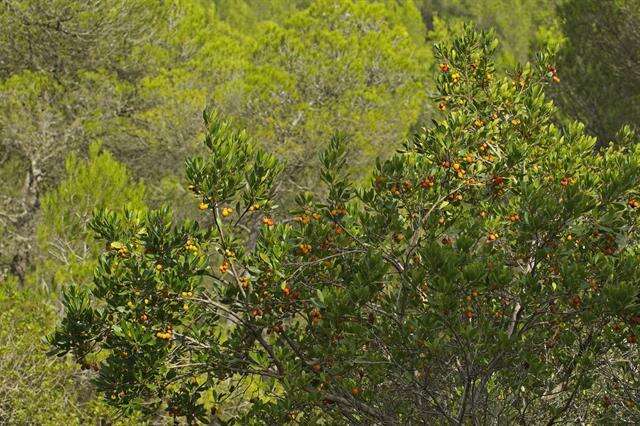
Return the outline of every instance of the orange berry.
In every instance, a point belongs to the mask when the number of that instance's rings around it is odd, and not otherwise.
[[[310,216],[306,215],[302,215],[297,217],[296,216],[296,221],[298,221],[302,223],[302,224],[306,224],[310,223],[311,220]]]
[[[250,280],[248,276],[244,276],[240,278],[241,286],[242,284],[243,289],[247,289],[249,286]]]
[[[330,211],[330,215],[333,217],[338,217],[346,215],[347,212],[346,209],[337,207],[338,208],[335,208]],[[399,189],[395,184],[390,191],[395,195],[399,195],[400,193]]]
[[[264,217],[262,220],[263,225],[270,227],[274,225],[275,223],[274,219],[273,219],[269,217]]]
[[[425,189],[429,189],[433,187],[434,185],[435,178],[434,176],[430,176],[430,177],[424,179],[420,182],[420,186]]]
[[[304,243],[303,243],[298,246],[300,252],[304,255],[308,254],[311,250],[312,249],[311,245]]]

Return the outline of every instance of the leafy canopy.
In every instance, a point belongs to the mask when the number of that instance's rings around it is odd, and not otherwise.
[[[290,169],[286,176],[298,185],[287,185],[284,190],[299,187],[314,188],[317,166],[317,154],[323,150],[332,134],[338,131],[347,131],[353,136],[349,145],[352,169],[365,176],[375,156],[390,154],[397,140],[406,137],[411,126],[418,118],[427,93],[426,71],[433,61],[424,43],[416,41],[407,30],[407,26],[422,24],[418,15],[406,18],[384,2],[370,2],[362,0],[315,0],[306,8],[290,14],[279,24],[268,22],[261,24],[251,53],[250,62],[242,77],[228,82],[223,89],[216,92],[215,103],[225,114],[236,119],[271,151],[288,160]]]
[[[248,392],[252,407],[236,415],[240,424],[374,423],[378,424],[592,422],[623,416],[626,420],[639,418],[636,336],[640,333],[638,238],[640,147],[630,131],[618,142],[594,153],[594,141],[578,123],[559,129],[551,120],[556,108],[545,97],[543,86],[558,79],[546,53],[535,64],[516,68],[508,77],[496,78],[492,58],[497,43],[490,34],[468,29],[450,44],[434,47],[440,66],[435,99],[443,116],[416,134],[392,159],[377,162],[371,183],[356,189],[345,171],[345,138],[337,135],[321,158],[324,197],[299,194],[297,208],[289,213],[277,211],[272,193],[281,164],[255,148],[251,139],[214,115],[206,114],[208,155],[187,161],[187,175],[209,227],[190,222],[175,226],[166,209],[143,214],[100,211],[90,225],[107,244],[89,290],[71,286],[65,297],[65,319],[50,340],[59,355],[72,352],[85,364],[89,359],[100,373],[96,383],[110,403],[123,410],[164,410],[173,417],[185,416],[189,423],[210,421],[219,405],[261,379],[261,392]],[[222,391],[218,384],[231,380],[234,384]],[[244,225],[258,220],[258,232]]]
[[[55,288],[58,284],[70,281],[85,283],[90,280],[98,257],[102,250],[102,245],[94,239],[88,226],[94,209],[109,207],[115,210],[130,209],[145,210],[146,188],[142,183],[134,182],[127,167],[116,161],[108,151],[101,150],[101,145],[95,143],[89,147],[89,158],[85,161],[80,160],[76,154],[70,154],[67,158],[65,164],[66,175],[60,183],[42,196],[40,219],[36,229],[39,256],[35,264],[35,273],[31,280],[45,282],[49,289]]]
[[[640,3],[632,0],[603,1],[585,0],[571,0],[562,3],[559,12],[562,18],[562,31],[565,39],[559,53],[559,63],[563,70],[563,79],[562,90],[555,91],[554,97],[564,112],[570,116],[584,122],[590,132],[597,135],[603,145],[615,139],[619,130],[627,123],[637,126],[640,121],[640,55]]]

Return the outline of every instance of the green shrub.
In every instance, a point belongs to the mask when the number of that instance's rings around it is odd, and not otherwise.
[[[124,411],[164,411],[189,423],[214,421],[218,407],[230,398],[249,397],[250,409],[237,413],[240,424],[361,424],[592,423],[640,420],[636,342],[640,329],[638,237],[640,146],[632,133],[594,155],[594,141],[579,123],[561,129],[551,121],[556,109],[544,95],[544,86],[558,80],[547,54],[503,78],[496,77],[492,58],[497,41],[490,35],[467,29],[461,37],[434,49],[440,66],[435,99],[443,115],[429,127],[421,130],[392,159],[377,162],[371,183],[357,189],[346,173],[345,139],[337,135],[320,159],[324,197],[299,194],[297,208],[287,213],[274,210],[274,187],[283,165],[256,148],[248,137],[214,115],[206,114],[208,155],[187,161],[187,176],[210,227],[191,222],[175,225],[166,210],[145,213],[101,211],[90,224],[109,247],[101,256],[91,288],[70,287],[65,298],[65,317],[50,341],[60,356],[72,352],[82,364],[91,360],[100,372],[96,383],[110,404]],[[244,224],[250,217],[263,223],[257,237]]]

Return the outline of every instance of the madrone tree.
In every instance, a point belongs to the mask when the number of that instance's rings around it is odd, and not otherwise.
[[[161,411],[190,423],[214,421],[223,401],[243,394],[252,404],[234,420],[240,424],[545,424],[640,419],[637,337],[640,332],[638,234],[640,148],[630,131],[618,142],[594,152],[595,139],[585,134],[580,123],[560,129],[551,120],[555,106],[545,98],[543,85],[559,80],[546,55],[503,78],[495,77],[492,58],[497,43],[491,35],[467,29],[462,37],[434,49],[440,64],[436,101],[443,116],[420,131],[393,157],[376,165],[370,185],[355,189],[342,171],[347,159],[343,137],[336,137],[321,158],[324,196],[317,199],[301,193],[296,210],[280,214],[271,195],[281,166],[274,158],[256,149],[248,137],[213,114],[206,114],[208,157],[189,159],[186,172],[208,228],[192,222],[175,225],[166,209],[145,214],[98,212],[91,227],[107,243],[90,289],[70,287],[65,298],[66,317],[51,340],[57,354],[73,353],[82,364],[98,371],[96,384],[110,403],[123,410]],[[258,233],[245,224],[259,222]]]

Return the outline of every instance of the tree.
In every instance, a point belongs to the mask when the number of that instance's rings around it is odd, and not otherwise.
[[[282,25],[294,14],[308,8],[313,4],[315,0],[215,0],[217,15],[226,22],[249,31],[254,30],[260,22],[269,21]],[[413,0],[365,0],[369,3],[383,4],[406,28],[418,44],[425,39],[426,32],[420,17],[420,12]]]
[[[96,0],[80,1],[54,0],[45,3],[35,0],[5,0],[0,5],[0,24],[5,30],[0,36],[0,79],[26,71],[38,71],[63,78],[86,70],[103,67],[125,73],[135,73],[138,63],[127,61],[126,53],[140,43],[150,40],[154,33],[150,30],[162,16],[162,7],[156,2],[145,0],[126,1],[120,0]]]
[[[255,30],[260,22],[269,21],[280,24],[293,14],[309,6],[313,0],[241,0],[237,1],[233,0],[215,0],[216,14],[223,20],[233,26],[246,30]]]
[[[423,129],[397,154],[376,166],[371,184],[354,189],[345,173],[344,138],[335,137],[321,159],[325,197],[301,194],[293,217],[274,210],[273,190],[281,164],[254,147],[247,134],[208,114],[207,155],[187,162],[187,174],[204,216],[214,217],[208,229],[191,222],[173,226],[167,210],[138,214],[100,212],[90,225],[109,247],[100,258],[91,289],[70,287],[65,296],[65,317],[50,341],[58,354],[74,353],[82,363],[92,359],[99,371],[98,388],[110,403],[123,410],[164,408],[170,416],[185,416],[189,424],[215,417],[215,404],[244,391],[245,381],[261,376],[267,393],[244,414],[243,424],[317,422],[398,424],[487,422],[506,423],[594,422],[619,416],[627,421],[639,418],[637,340],[640,326],[637,225],[639,208],[640,146],[631,132],[594,156],[594,141],[579,123],[560,129],[551,122],[556,108],[545,98],[543,86],[558,79],[546,54],[537,63],[516,69],[511,77],[496,78],[492,56],[497,43],[490,34],[468,30],[451,44],[434,47],[440,64],[436,100],[444,114],[428,128]],[[258,216],[264,225],[254,241],[240,224],[247,216]],[[232,379],[234,386],[202,403],[219,381]]]
[[[61,105],[68,101],[60,85],[47,75],[29,72],[13,76],[0,84],[0,122],[7,123],[0,128],[0,151],[3,158],[2,170],[8,165],[7,170],[13,179],[4,180],[0,202],[0,222],[3,238],[1,245],[3,257],[9,255],[11,259],[0,259],[3,265],[10,264],[12,273],[19,277],[20,281],[24,281],[31,252],[31,237],[34,227],[34,218],[40,204],[40,197],[44,186],[51,177],[47,172],[53,169],[52,164],[59,160],[74,143],[79,129],[78,122],[70,122]]]
[[[97,1],[76,1],[56,0],[46,3],[29,0],[8,0],[0,3],[0,24],[4,30],[0,36],[0,162],[0,175],[12,174],[11,179],[4,179],[0,192],[0,229],[2,236],[0,263],[0,274],[4,275],[6,267],[23,281],[32,259],[33,235],[41,195],[59,178],[60,165],[70,150],[86,148],[88,144],[84,138],[94,116],[98,115],[107,98],[118,98],[98,95],[108,76],[117,75],[120,82],[132,81],[140,71],[139,63],[128,61],[127,53],[138,44],[149,40],[150,31],[160,11],[149,1],[126,2],[119,0]]]
[[[61,180],[64,160],[71,151],[86,157],[91,143],[97,140],[130,168],[135,177],[148,179],[152,201],[165,199],[166,193],[160,182],[182,172],[180,165],[188,155],[193,155],[198,133],[201,129],[200,112],[217,85],[232,78],[243,66],[243,39],[232,32],[227,25],[214,19],[213,9],[199,2],[186,0],[159,2],[154,0],[58,1],[9,0],[0,2],[0,24],[5,30],[0,36],[0,175],[0,242],[0,276],[11,272],[24,280],[38,254],[34,238],[42,195]]]
[[[3,182],[0,188],[0,271],[4,276],[11,272],[23,278],[32,268],[38,249],[34,240],[41,195],[62,180],[60,165],[72,150],[85,158],[90,144],[97,139],[138,178],[146,179],[151,205],[182,202],[185,191],[181,184],[183,159],[198,152],[201,127],[200,112],[209,102],[236,119],[291,163],[308,163],[333,127],[353,130],[353,152],[360,169],[391,141],[405,136],[418,115],[426,92],[422,76],[430,58],[419,37],[422,25],[413,3],[354,1],[350,0],[285,2],[246,1],[249,21],[233,29],[238,2],[217,4],[195,0],[158,2],[154,0],[54,1],[45,3],[29,0],[13,0],[0,3],[0,23],[8,29],[0,37],[0,176]],[[289,187],[310,182],[292,172]],[[280,37],[293,50],[281,51],[272,37]],[[399,105],[403,107],[396,118],[385,111]],[[193,215],[187,207],[179,212],[185,218]]]
[[[141,183],[132,182],[130,173],[123,164],[116,161],[108,151],[101,151],[100,144],[93,144],[89,150],[89,158],[85,161],[80,160],[76,154],[69,155],[65,163],[66,175],[57,186],[42,196],[41,215],[36,231],[39,255],[35,262],[35,273],[28,280],[43,283],[45,287],[54,290],[58,284],[70,282],[83,283],[89,281],[101,250],[101,244],[92,238],[88,225],[95,209],[111,206],[139,210],[145,210],[146,187]]]
[[[570,117],[583,121],[589,131],[598,136],[600,143],[604,145],[615,139],[618,132],[626,123],[637,124],[640,120],[640,70],[640,4],[636,1],[595,1],[566,1],[559,9],[559,13],[562,18],[562,30],[566,39],[559,53],[559,67],[563,83],[561,90],[555,91],[554,96],[562,108]]]
[[[530,59],[537,49],[551,40],[555,41],[559,36],[555,21],[557,0],[448,0],[423,0],[418,2],[421,7],[423,18],[430,31],[430,38],[436,41],[449,40],[452,34],[456,34],[461,31],[464,23],[470,21],[484,29],[494,29],[497,33],[502,45],[497,58],[497,63],[500,68],[509,69],[518,63]]]
[[[314,187],[313,176],[304,172],[316,165],[315,159],[334,130],[352,133],[350,148],[353,169],[362,172],[378,154],[387,155],[391,153],[394,141],[404,138],[416,120],[426,98],[425,72],[431,62],[429,52],[412,38],[399,15],[381,2],[369,2],[361,0],[318,0],[291,16],[280,25],[272,22],[264,23],[257,37],[248,68],[243,77],[230,82],[215,93],[215,105],[228,116],[233,117],[269,149],[288,161],[290,169],[287,175],[294,183],[287,186],[289,190],[298,186]],[[413,25],[421,25],[417,13]]]
[[[90,381],[93,371],[80,371],[68,357],[53,361],[46,356],[46,346],[42,337],[52,332],[59,318],[59,302],[55,296],[60,290],[59,285],[71,282],[85,286],[90,280],[102,245],[92,237],[87,225],[95,208],[109,206],[127,206],[140,210],[144,209],[145,187],[141,184],[132,182],[128,171],[107,152],[100,150],[99,144],[93,144],[87,161],[80,160],[76,154],[69,155],[65,164],[66,174],[59,184],[42,195],[40,217],[37,224],[36,253],[33,272],[25,273],[25,287],[18,288],[16,278],[4,280],[0,293],[0,343],[3,349],[0,354],[0,424],[15,424],[60,422],[64,424],[88,424],[104,418],[121,425],[116,415],[97,399]],[[120,419],[126,423],[139,424],[140,419]]]

